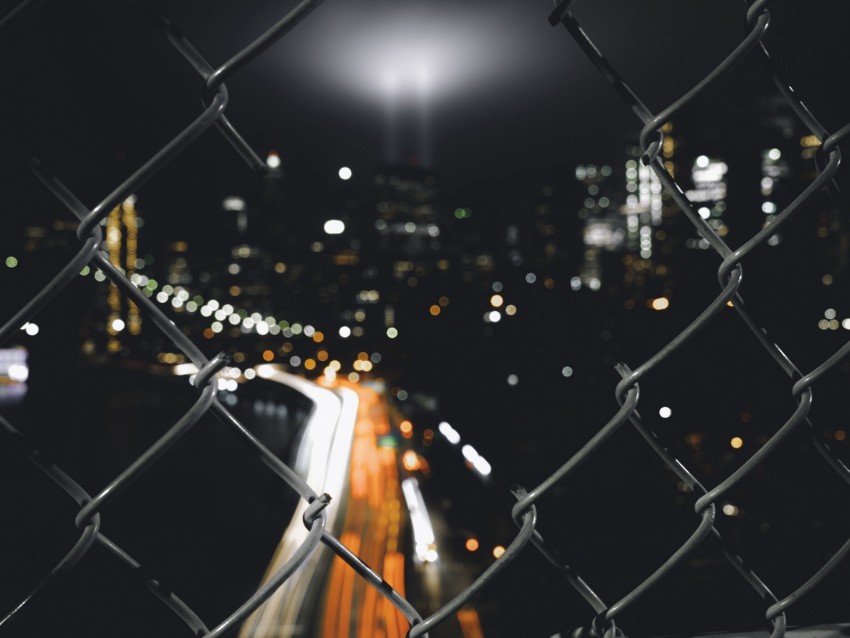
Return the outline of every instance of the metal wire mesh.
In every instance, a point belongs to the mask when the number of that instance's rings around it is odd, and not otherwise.
[[[157,464],[206,412],[214,415],[307,504],[302,520],[309,533],[305,542],[263,586],[212,629],[175,594],[150,577],[144,585],[197,636],[227,636],[255,611],[323,544],[394,605],[410,624],[409,637],[423,636],[483,592],[529,544],[534,546],[587,602],[592,619],[586,630],[590,635],[625,635],[615,622],[626,609],[640,604],[641,598],[709,537],[724,542],[714,524],[718,500],[746,478],[800,426],[812,430],[811,443],[840,481],[850,485],[850,471],[816,435],[808,417],[815,383],[850,352],[850,341],[809,372],[803,373],[769,337],[739,295],[745,259],[800,212],[825,187],[838,198],[834,179],[842,157],[839,142],[850,133],[850,122],[833,133],[822,126],[774,66],[764,40],[770,23],[769,0],[755,0],[742,15],[749,31],[739,45],[683,96],[657,112],[651,111],[609,62],[571,12],[572,0],[559,2],[549,19],[552,25],[562,25],[643,125],[639,139],[645,164],[650,166],[667,192],[721,260],[717,270],[720,292],[685,328],[649,359],[633,368],[621,363],[616,368],[622,379],[614,390],[619,409],[582,447],[541,483],[531,490],[516,489],[512,516],[519,531],[504,553],[461,594],[426,618],[327,529],[324,510],[332,497],[317,493],[244,427],[216,397],[215,374],[228,362],[222,354],[210,359],[101,252],[103,237],[99,223],[118,205],[169,164],[209,128],[216,127],[253,171],[264,172],[267,167],[224,115],[230,97],[225,82],[281,38],[322,2],[305,0],[218,68],[212,66],[160,12],[143,1],[144,12],[203,80],[203,110],[170,141],[91,209],[36,160],[31,168],[43,185],[78,219],[79,252],[0,329],[0,343],[51,303],[87,263],[100,269],[199,370],[194,382],[198,395],[194,403],[161,438],[97,493],[91,496],[71,477],[42,456],[7,419],[0,417],[0,427],[7,445],[14,446],[79,507],[75,520],[80,536],[64,557],[21,602],[0,619],[0,630],[10,636],[28,608],[36,607],[43,592],[58,585],[98,544],[130,572],[142,569],[135,559],[101,533],[101,513],[106,505],[121,497],[122,491]],[[664,125],[718,81],[742,58],[760,55],[779,92],[806,128],[820,141],[818,176],[767,226],[736,248],[731,248],[699,214],[660,156]],[[538,501],[557,484],[564,481],[629,422],[661,460],[697,496],[695,529],[656,569],[617,601],[606,601],[552,549],[536,528]],[[640,380],[652,373],[689,340],[697,336],[730,304],[754,339],[793,382],[791,392],[797,407],[784,424],[742,465],[716,486],[704,486],[642,421],[638,411]],[[786,613],[799,599],[813,591],[850,554],[850,538],[813,575],[780,597],[730,549],[723,552],[738,575],[764,600],[765,614],[775,638],[786,634]],[[0,21],[0,35],[5,35],[42,3],[27,0]]]

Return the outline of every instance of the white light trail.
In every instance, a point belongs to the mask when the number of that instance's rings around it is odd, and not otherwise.
[[[439,424],[438,429],[441,434],[452,444],[455,445],[459,443],[461,439],[460,434],[447,422],[444,421]]]
[[[489,462],[476,451],[472,446],[467,444],[462,447],[462,453],[464,457],[472,466],[480,474],[484,477],[488,476],[492,473],[492,468]]]
[[[415,550],[415,557],[418,562],[433,562],[437,560],[438,556],[432,524],[419,487],[418,481],[414,478],[406,478],[401,484],[403,494],[410,514]]]

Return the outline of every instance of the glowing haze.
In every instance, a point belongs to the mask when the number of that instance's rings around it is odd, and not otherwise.
[[[458,2],[414,2],[402,0],[394,3],[363,0],[320,8],[294,32],[310,50],[309,56],[282,56],[279,62],[290,69],[295,66],[309,73],[314,81],[341,89],[351,97],[380,102],[390,97],[402,102],[426,99],[434,105],[464,94],[473,94],[502,85],[507,89],[515,84],[516,75],[531,70],[539,58],[545,58],[545,51],[530,47],[527,31],[517,27],[517,8],[498,4],[472,9],[469,4]],[[544,13],[533,21],[542,33],[549,35]]]

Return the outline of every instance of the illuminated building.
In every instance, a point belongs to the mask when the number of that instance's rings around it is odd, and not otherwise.
[[[29,253],[36,253],[44,251],[51,251],[77,245],[76,232],[77,223],[68,220],[58,219],[52,222],[49,227],[38,225],[29,226],[25,229],[24,252]]]
[[[773,98],[765,98],[760,105],[762,116],[760,124],[758,143],[760,181],[759,185],[760,201],[760,210],[763,217],[762,228],[772,223],[776,216],[791,200],[801,185],[814,179],[814,173],[806,174],[805,165],[810,163],[814,169],[812,158],[820,143],[811,136],[799,139],[795,133],[798,126],[796,117],[783,100],[777,96]],[[777,233],[769,238],[767,242],[768,246],[778,246],[782,239],[781,234]]]
[[[271,301],[271,291],[269,277],[272,260],[269,254],[273,247],[267,222],[271,216],[256,208],[249,206],[245,199],[239,196],[225,197],[222,203],[223,210],[235,216],[235,235],[231,235],[231,242],[229,248],[229,258],[223,267],[219,280],[218,294],[240,304],[249,310],[257,309],[266,310]],[[278,165],[273,161],[277,154],[270,154],[269,159],[274,165],[271,170],[276,170]]]
[[[623,258],[625,270],[623,282],[629,296],[626,302],[626,308],[633,308],[636,302],[647,301],[650,307],[657,310],[656,299],[666,299],[672,292],[671,261],[680,242],[679,236],[683,231],[676,226],[680,220],[678,207],[668,193],[664,191],[656,172],[640,162],[640,149],[634,147],[629,149],[625,175],[626,197],[620,212],[626,217],[627,251]],[[662,127],[663,138],[661,154],[665,169],[675,178],[677,171],[676,157],[679,141],[674,134],[673,124],[669,122]]]
[[[761,174],[760,191],[762,196],[761,211],[765,215],[764,226],[771,224],[780,210],[775,200],[782,181],[788,176],[788,165],[779,148],[776,147],[762,150],[761,165]],[[768,245],[775,246],[781,242],[781,235],[775,233],[767,241]]]
[[[22,400],[27,390],[26,382],[29,375],[29,370],[27,362],[28,352],[24,347],[14,347],[12,348],[0,348],[0,405],[11,405]]]
[[[436,205],[437,191],[436,176],[430,171],[414,166],[396,166],[379,172],[375,175],[375,183],[377,194],[377,216],[375,227],[379,237],[379,245],[381,249],[390,253],[413,255],[434,252],[440,248],[438,214]]]
[[[110,262],[118,268],[122,268],[127,276],[132,277],[138,267],[138,221],[135,205],[135,196],[131,196],[111,212],[107,218],[106,241]],[[127,299],[121,300],[116,286],[110,285],[108,296],[110,314],[107,325],[107,330],[110,335],[116,335],[121,331],[115,328],[124,323],[128,332],[133,335],[140,334],[142,321],[137,306]],[[122,310],[126,318],[122,321]]]
[[[561,277],[565,268],[572,268],[572,256],[581,249],[576,242],[574,217],[568,212],[573,210],[572,201],[567,188],[556,188],[546,185],[539,192],[539,196],[534,202],[532,216],[524,213],[516,219],[511,220],[504,230],[504,240],[510,265],[539,273],[544,276]]]
[[[622,183],[617,172],[607,165],[599,166],[592,164],[576,166],[575,176],[582,188],[583,205],[577,214],[584,224],[582,232],[583,258],[579,274],[570,281],[572,290],[580,290],[583,286],[595,291],[601,289],[606,270],[623,267],[622,289],[628,295],[627,308],[634,308],[635,301],[657,295],[668,295],[671,287],[669,260],[678,243],[675,227],[678,210],[671,198],[663,190],[660,180],[651,168],[641,164],[639,147],[628,147]],[[673,136],[673,125],[668,123],[663,126],[664,138],[660,154],[668,172],[675,176],[677,168],[674,159],[679,140]],[[617,253],[622,254],[621,265],[604,263]],[[619,290],[619,284],[614,280],[614,291]]]
[[[693,162],[691,173],[693,188],[686,191],[687,196],[696,208],[699,214],[715,231],[719,236],[724,237],[728,234],[729,228],[723,217],[726,209],[728,164],[721,159],[700,155]],[[711,246],[706,238],[700,237],[686,239],[686,246],[695,249],[707,249]]]
[[[416,166],[399,165],[380,169],[375,175],[376,215],[373,234],[365,238],[370,244],[374,240],[374,250],[368,250],[368,258],[361,271],[363,288],[356,298],[359,308],[349,314],[365,317],[359,321],[361,330],[373,330],[375,334],[397,334],[397,302],[412,289],[417,288],[421,294],[430,283],[429,278],[448,269],[451,263],[443,258],[442,231],[437,204],[437,178],[432,171]]]
[[[106,276],[97,269],[93,274],[95,280],[105,283],[98,287],[94,307],[94,315],[89,321],[93,322],[92,338],[84,340],[82,348],[85,355],[103,354],[103,348],[108,353],[114,354],[118,353],[127,354],[126,343],[128,338],[140,335],[142,327],[142,318],[136,305],[116,286],[110,282],[106,283]],[[145,263],[139,256],[138,245],[139,228],[144,224],[137,214],[135,196],[131,195],[109,213],[102,223],[104,227],[104,245],[110,263],[122,271],[135,284],[139,284],[140,276],[137,272]],[[87,265],[82,274],[88,275],[91,269]],[[105,343],[99,341],[105,333],[106,337]]]
[[[584,221],[583,237],[584,251],[578,279],[573,279],[572,287],[575,291],[584,285],[592,290],[599,290],[602,283],[602,272],[601,255],[603,251],[611,252],[619,250],[623,247],[626,234],[622,220],[616,213],[616,206],[612,200],[611,183],[612,168],[608,165],[598,167],[594,164],[576,166],[575,176],[585,190],[583,205],[578,214]]]

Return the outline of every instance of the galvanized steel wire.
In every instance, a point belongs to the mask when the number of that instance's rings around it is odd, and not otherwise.
[[[44,459],[9,421],[0,416],[0,429],[6,443],[19,451],[79,507],[75,522],[79,532],[78,540],[22,601],[0,619],[0,632],[7,636],[48,587],[55,587],[97,544],[130,571],[140,571],[139,563],[100,532],[102,509],[162,458],[206,413],[212,413],[255,451],[257,458],[309,504],[302,521],[310,533],[291,559],[254,594],[211,630],[178,596],[150,577],[144,585],[197,636],[227,636],[265,601],[322,543],[340,557],[361,577],[388,599],[410,623],[409,637],[423,636],[477,596],[530,544],[542,553],[587,602],[590,632],[599,636],[625,635],[616,622],[624,610],[639,603],[646,592],[664,578],[710,536],[724,543],[715,525],[717,501],[755,469],[803,424],[811,431],[811,442],[841,482],[850,485],[850,471],[817,436],[808,415],[815,383],[850,352],[850,341],[808,373],[803,374],[750,313],[739,293],[746,257],[798,214],[825,187],[838,198],[834,177],[841,161],[840,142],[850,134],[850,122],[832,133],[822,126],[777,69],[765,44],[771,0],[755,0],[741,16],[750,30],[733,51],[681,97],[657,112],[651,111],[599,49],[571,12],[572,0],[558,2],[549,23],[563,26],[642,124],[639,140],[644,164],[650,166],[677,206],[720,258],[717,273],[720,290],[687,327],[643,363],[633,368],[621,363],[616,368],[622,379],[615,388],[616,413],[574,454],[533,490],[517,489],[511,514],[519,530],[505,552],[459,595],[427,619],[325,528],[324,510],[331,496],[317,493],[251,433],[216,397],[216,373],[228,362],[222,354],[210,359],[100,251],[103,239],[100,224],[109,212],[175,159],[209,128],[216,127],[253,171],[264,172],[267,166],[224,115],[230,98],[225,81],[263,53],[321,4],[321,0],[305,0],[219,67],[213,67],[160,11],[145,0],[139,6],[200,77],[202,109],[178,134],[93,207],[87,206],[35,159],[31,169],[46,188],[79,220],[77,235],[82,245],[76,255],[0,328],[0,344],[55,299],[87,263],[98,268],[136,304],[140,310],[199,370],[193,385],[198,395],[190,409],[154,444],[97,493],[91,496],[71,477]],[[772,222],[737,248],[730,247],[698,213],[660,157],[663,126],[746,56],[760,56],[778,91],[810,133],[822,141],[818,175]],[[536,503],[555,486],[566,479],[629,422],[654,452],[688,489],[697,494],[694,531],[657,568],[617,601],[607,602],[550,546],[537,529]],[[763,446],[729,476],[713,487],[705,487],[642,420],[638,412],[640,380],[666,364],[668,358],[686,342],[698,336],[730,302],[753,338],[792,381],[791,394],[798,406]],[[723,552],[735,572],[765,601],[765,618],[773,625],[772,637],[779,638],[786,632],[786,614],[796,601],[816,588],[850,554],[850,538],[813,575],[781,598],[730,549]],[[26,0],[0,20],[0,37],[41,8],[42,2]]]

